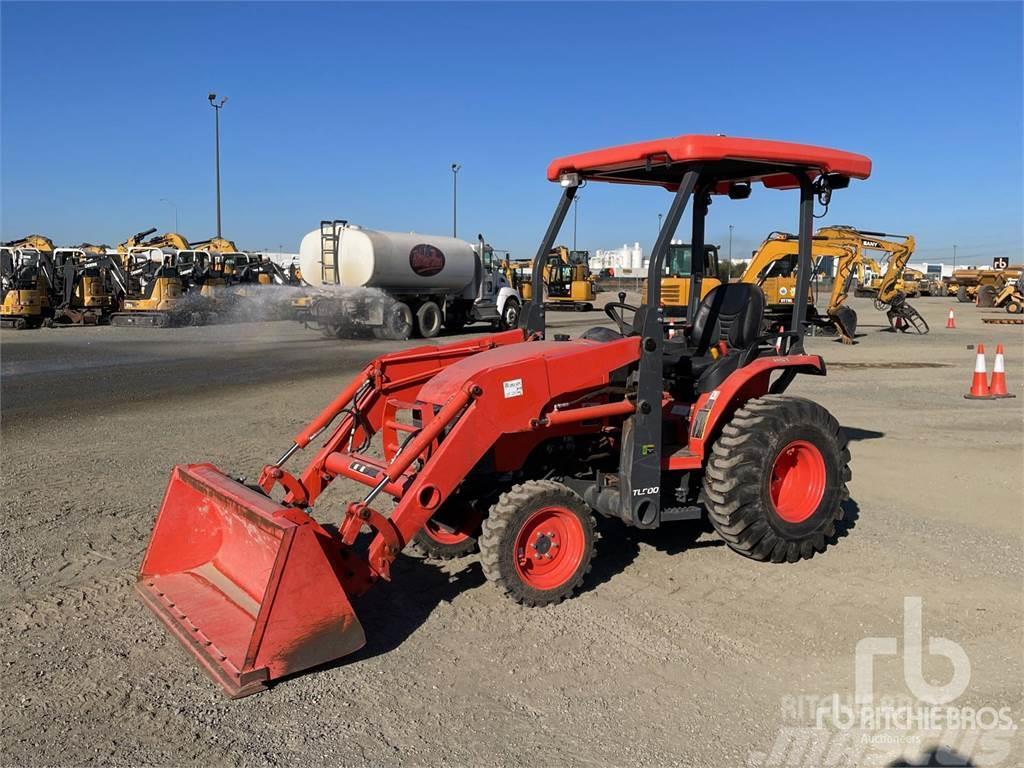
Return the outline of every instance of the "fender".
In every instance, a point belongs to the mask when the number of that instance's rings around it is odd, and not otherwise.
[[[718,388],[708,393],[703,393],[691,407],[689,423],[689,437],[687,449],[665,458],[662,463],[664,470],[689,470],[701,468],[709,445],[733,413],[749,400],[767,394],[780,394],[786,389],[798,373],[826,376],[825,362],[819,355],[805,355],[768,356],[759,358],[732,373]],[[782,373],[773,384],[770,377],[777,371]]]
[[[522,305],[522,298],[517,290],[508,286],[502,286],[499,290],[496,301],[497,310],[499,315],[503,316],[505,305],[508,298],[513,297]]]

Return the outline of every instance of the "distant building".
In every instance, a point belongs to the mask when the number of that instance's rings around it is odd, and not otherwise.
[[[913,262],[907,264],[907,268],[917,270],[924,273],[930,277],[937,278],[951,277],[953,272],[953,264],[926,262]],[[977,265],[971,265],[961,264],[956,268],[961,269],[977,268]]]

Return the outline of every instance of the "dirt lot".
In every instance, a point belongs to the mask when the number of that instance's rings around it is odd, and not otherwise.
[[[71,329],[2,334],[2,578],[3,709],[0,737],[4,765],[252,765],[280,763],[324,765],[824,765],[885,765],[901,752],[913,757],[940,740],[980,765],[1024,765],[1024,743],[1012,730],[952,728],[946,735],[913,725],[907,730],[814,729],[813,696],[848,702],[855,689],[855,648],[865,638],[898,638],[900,652],[873,661],[875,695],[912,696],[913,661],[906,650],[904,598],[923,598],[923,637],[952,640],[969,660],[969,683],[950,707],[1007,710],[1015,723],[1022,716],[1022,475],[1024,471],[1024,327],[982,325],[983,310],[956,304],[958,330],[943,329],[951,299],[916,300],[934,330],[927,338],[881,333],[884,316],[857,300],[864,335],[854,347],[814,338],[807,345],[830,363],[827,379],[798,379],[792,391],[816,398],[832,411],[852,435],[853,475],[847,535],[823,557],[793,565],[763,565],[739,558],[698,525],[682,523],[643,535],[603,521],[601,550],[583,594],[555,608],[516,607],[486,584],[473,557],[439,566],[413,557],[400,558],[393,583],[374,588],[358,607],[369,645],[353,658],[288,680],[257,696],[229,702],[137,600],[131,586],[172,464],[205,460],[252,478],[370,357],[400,344],[329,341],[290,322],[175,330]],[[975,356],[966,346],[983,340],[991,355],[997,340],[1005,342],[1012,401],[965,401]],[[949,645],[924,643],[923,680],[946,685],[964,665],[934,656]],[[555,315],[552,324],[575,334],[604,316]],[[350,488],[339,487],[318,512],[337,515]]]

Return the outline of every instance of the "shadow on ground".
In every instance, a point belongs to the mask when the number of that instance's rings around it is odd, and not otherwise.
[[[413,556],[397,558],[392,567],[392,581],[378,583],[364,598],[354,601],[353,607],[367,637],[366,645],[355,653],[322,666],[321,670],[334,668],[391,652],[408,639],[442,603],[449,603],[463,591],[482,586],[486,581],[478,560],[470,557],[447,562],[445,566]],[[641,530],[625,526],[615,520],[599,518],[596,526],[600,535],[592,568],[579,594],[596,589],[629,567],[639,555],[642,543],[668,555],[677,555],[688,550],[710,547],[725,547],[725,542],[715,537],[705,537],[712,529],[706,518],[699,521],[671,523],[655,530]],[[833,542],[846,536],[855,525],[859,515],[859,505],[849,498],[843,504],[844,516],[837,525]]]
[[[859,441],[879,439],[885,436],[884,432],[853,427],[844,427],[842,429],[850,441]]]

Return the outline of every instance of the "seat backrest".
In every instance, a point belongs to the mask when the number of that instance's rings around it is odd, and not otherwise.
[[[695,316],[690,337],[696,345],[698,354],[702,354],[711,346],[723,338],[732,349],[744,349],[761,337],[765,303],[764,293],[759,286],[748,283],[729,283],[716,286],[702,299]]]

